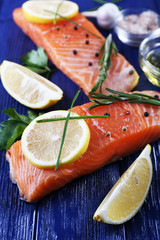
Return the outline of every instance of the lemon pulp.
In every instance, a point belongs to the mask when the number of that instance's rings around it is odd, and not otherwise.
[[[65,17],[70,18],[75,17],[73,16],[77,15],[79,8],[77,4],[73,2],[69,1],[60,1],[54,0],[56,1],[29,1],[25,2],[22,6],[23,13],[26,20],[31,22],[38,23],[52,23],[55,17],[55,13],[58,11],[59,14]],[[62,19],[61,18],[58,14],[56,17],[57,22],[58,21]]]
[[[93,218],[95,220],[100,221],[111,224],[120,224],[125,222],[133,217],[138,211],[141,207],[147,195],[149,188],[151,184],[152,174],[152,163],[150,157],[151,148],[150,145],[147,145],[140,155],[132,164],[127,170],[121,177],[113,187],[102,202],[96,211]]]
[[[24,131],[22,137],[22,150],[27,159],[34,165],[41,168],[52,168],[56,165],[63,134],[64,126],[65,122],[64,120],[51,122],[37,123],[36,121],[42,119],[66,117],[69,111],[53,111],[42,115],[32,121],[27,127]],[[61,166],[71,163],[76,160],[87,150],[89,142],[90,137],[90,133],[87,123],[82,119],[74,120],[69,120],[66,133],[65,140],[63,145],[62,152],[59,164]],[[71,113],[71,116],[78,116],[74,113]]]
[[[49,107],[54,104],[62,98],[63,94],[62,90],[57,86],[50,81],[39,75],[28,69],[27,68],[15,63],[7,61],[3,61],[2,65],[1,66],[1,80],[4,87],[9,94],[18,101],[22,104],[31,108],[40,109]]]

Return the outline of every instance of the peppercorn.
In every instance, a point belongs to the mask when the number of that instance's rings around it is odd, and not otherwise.
[[[126,131],[127,130],[126,126],[123,126],[122,129],[122,131]]]
[[[93,65],[92,62],[89,62],[88,65],[91,66]]]
[[[111,113],[105,113],[104,115],[108,116],[109,118],[110,114]]]
[[[107,131],[106,134],[106,136],[111,136],[111,132]]]
[[[85,43],[88,45],[89,43],[89,41],[87,39]]]
[[[77,50],[73,50],[73,54],[76,55],[77,54]]]
[[[76,26],[74,26],[74,30],[78,30],[78,27]]]
[[[95,52],[95,57],[98,57],[99,55],[98,51],[96,54]]]
[[[129,73],[131,75],[135,72],[132,70],[130,70]]]
[[[158,99],[159,99],[159,96],[157,95],[153,96]]]
[[[144,116],[147,117],[149,116],[149,113],[148,112],[144,112]]]
[[[89,34],[86,34],[86,37],[89,37]]]

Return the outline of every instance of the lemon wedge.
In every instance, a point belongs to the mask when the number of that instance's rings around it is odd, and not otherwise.
[[[100,205],[96,211],[93,217],[94,220],[101,221],[105,223],[112,224],[120,224],[125,222],[132,218],[138,211],[141,207],[148,193],[151,184],[152,176],[152,163],[150,158],[151,146],[147,145],[140,155],[132,164],[122,176],[110,191]]]
[[[36,109],[40,109],[49,107],[54,104],[62,98],[63,94],[62,90],[57,86],[48,80],[43,77],[20,65],[12,62],[7,61],[3,61],[2,65],[1,66],[1,80],[4,87],[9,94],[18,101],[22,104],[31,108]]]
[[[58,9],[58,13],[63,16],[69,18],[76,16],[79,10],[79,8],[77,4],[73,2],[69,1],[58,1],[54,0],[56,1],[29,1],[25,2],[22,6],[23,13],[26,20],[31,22],[38,23],[52,23],[55,17],[55,13],[57,12]],[[61,19],[57,14],[56,19],[57,21]],[[51,12],[55,12],[53,13],[49,13]],[[46,12],[49,11],[51,11],[50,12]]]
[[[64,128],[65,120],[50,122],[37,123],[36,121],[42,119],[56,118],[67,117],[68,111],[52,111],[42,115],[33,120],[26,128],[23,133],[21,141],[22,145],[22,150],[26,158],[34,165],[40,168],[52,168],[56,165],[60,147]],[[64,165],[69,164],[76,160],[87,150],[89,142],[90,136],[90,131],[86,122],[82,119],[74,120],[69,120],[67,128],[65,139],[62,150],[59,166],[63,166]],[[76,114],[71,112],[71,116],[79,116]]]

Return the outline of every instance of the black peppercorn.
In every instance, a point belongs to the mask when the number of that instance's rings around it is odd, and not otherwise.
[[[77,54],[77,50],[73,50],[73,54],[76,55]]]
[[[88,65],[91,66],[93,65],[92,62],[89,62]]]
[[[158,99],[159,99],[159,96],[157,95],[153,96]]]
[[[148,112],[144,112],[144,116],[147,117],[149,116],[149,113]]]
[[[87,39],[85,43],[88,44],[89,44],[89,41]]]
[[[111,113],[105,113],[104,115],[108,116],[109,118],[110,114]]]
[[[99,55],[98,51],[96,54],[95,52],[95,57],[98,57]]]

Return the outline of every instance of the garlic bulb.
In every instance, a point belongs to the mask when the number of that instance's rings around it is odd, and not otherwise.
[[[120,13],[119,9],[118,8],[115,4],[111,3],[107,3],[103,5],[96,11],[88,12],[82,12],[83,15],[87,17],[93,17],[97,18],[97,22],[100,27],[104,29],[111,29],[114,25],[117,17]]]

